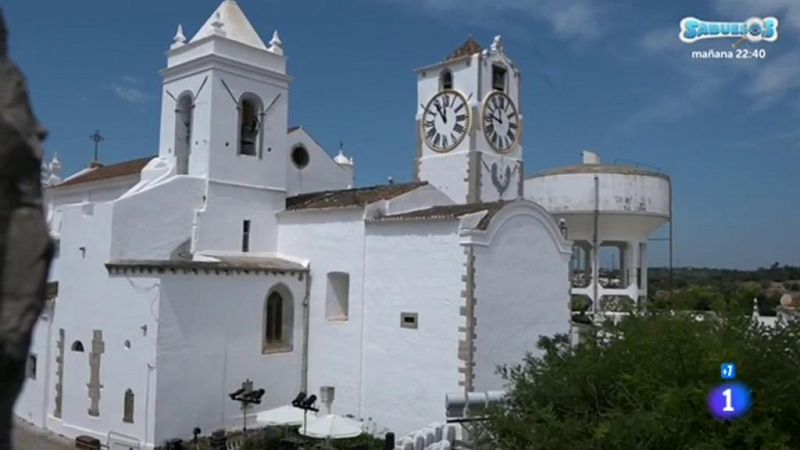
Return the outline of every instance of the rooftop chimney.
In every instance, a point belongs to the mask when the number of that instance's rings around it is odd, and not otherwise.
[[[332,386],[322,386],[320,389],[320,395],[319,397],[321,406],[319,413],[323,417],[332,413],[332,404],[334,400],[335,394],[335,388]]]
[[[583,164],[599,164],[601,163],[599,155],[591,151],[585,150],[583,151],[582,152],[582,156]]]

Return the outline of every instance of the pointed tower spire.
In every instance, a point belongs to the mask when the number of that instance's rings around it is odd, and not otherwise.
[[[53,157],[49,165],[49,170],[48,185],[52,186],[58,184],[62,181],[60,176],[61,168],[61,164],[57,153],[54,153]]]
[[[223,36],[231,40],[263,50],[267,48],[235,0],[224,0],[191,40],[190,42],[194,42],[212,36]]]
[[[55,152],[53,157],[50,163],[49,164],[49,169],[52,174],[56,175],[60,175],[61,167],[62,167],[59,159],[58,156],[57,152]]]
[[[466,56],[470,56],[477,53],[480,53],[483,49],[479,43],[475,40],[471,34],[470,34],[465,42],[451,53],[445,60],[451,60]]]
[[[178,48],[185,45],[186,38],[183,31],[182,25],[179,24],[175,35],[173,38],[173,43],[170,48],[173,49]]]
[[[281,39],[277,30],[275,30],[269,43],[270,47],[268,49],[270,52],[281,55],[283,54],[283,44]]]

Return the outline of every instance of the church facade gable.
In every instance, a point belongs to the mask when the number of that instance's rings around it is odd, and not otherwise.
[[[354,188],[354,162],[342,154],[333,158],[326,151],[303,127],[297,127],[289,130],[287,141],[288,154],[287,163],[287,195],[295,195],[326,190]]]
[[[561,234],[551,216],[540,205],[521,199],[506,205],[474,229],[462,234],[465,244],[470,248],[474,273],[472,295],[467,301],[472,305],[472,359],[474,363],[471,388],[477,391],[503,389],[504,383],[495,370],[498,366],[519,361],[529,352],[537,353],[536,344],[540,336],[567,332],[570,319],[569,304],[565,301],[569,293],[568,266],[571,255],[570,243]]]
[[[140,165],[140,172],[91,181],[113,167],[89,169],[61,188],[61,254],[55,266],[60,284],[57,313],[37,331],[38,354],[57,355],[57,360],[40,362],[38,371],[50,374],[50,382],[30,385],[49,394],[25,400],[25,405],[46,427],[66,436],[124,434],[149,449],[198,426],[206,431],[239,425],[241,409],[225,396],[247,380],[268,392],[261,409],[288,404],[298,391],[316,393],[323,385],[337,388],[334,412],[368,419],[401,435],[443,417],[443,394],[498,386],[494,365],[517,360],[539,335],[568,329],[567,263],[570,252],[549,215],[535,203],[519,201],[523,168],[519,75],[497,39],[485,50],[470,40],[442,63],[419,70],[417,182],[353,188],[354,160],[341,153],[332,158],[303,128],[287,130],[289,85],[283,46],[277,31],[265,45],[234,1],[225,0],[190,42],[178,28],[163,71],[162,118],[158,157]],[[92,198],[95,187],[115,178],[126,187],[108,198]],[[424,372],[426,383],[409,382]],[[29,407],[43,404],[46,412]]]

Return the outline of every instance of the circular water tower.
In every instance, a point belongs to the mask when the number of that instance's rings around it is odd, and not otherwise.
[[[570,267],[571,291],[574,300],[582,299],[590,304],[593,311],[614,310],[621,304],[635,303],[647,296],[647,237],[671,219],[671,179],[664,173],[627,166],[602,164],[595,153],[583,151],[583,164],[545,172],[525,180],[525,197],[540,204],[553,215],[574,245]]]

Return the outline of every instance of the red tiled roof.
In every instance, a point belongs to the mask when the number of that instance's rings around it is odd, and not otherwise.
[[[498,201],[497,202],[454,205],[449,205],[435,206],[425,209],[381,217],[376,221],[395,221],[418,220],[441,219],[451,219],[460,217],[469,214],[486,211],[487,213],[478,224],[476,228],[481,229],[486,229],[494,215],[508,202]]]
[[[55,188],[80,184],[109,179],[113,178],[138,174],[144,167],[154,156],[142,158],[118,163],[106,166],[100,166],[83,174],[55,186]]]
[[[454,51],[446,60],[451,60],[459,58],[465,56],[472,55],[481,52],[483,49],[479,43],[471,36],[461,45],[461,46],[454,50]]]
[[[411,191],[428,183],[426,182],[414,182],[410,183],[382,185],[361,188],[325,191],[297,195],[286,199],[286,210],[292,210],[339,208],[353,206],[362,206],[380,200],[390,199]]]
[[[130,271],[148,271],[155,270],[160,273],[179,270],[186,271],[200,270],[209,271],[229,270],[263,272],[307,272],[306,268],[300,264],[286,259],[274,257],[230,256],[215,257],[216,261],[174,260],[113,260],[105,264],[108,271],[121,272]]]

